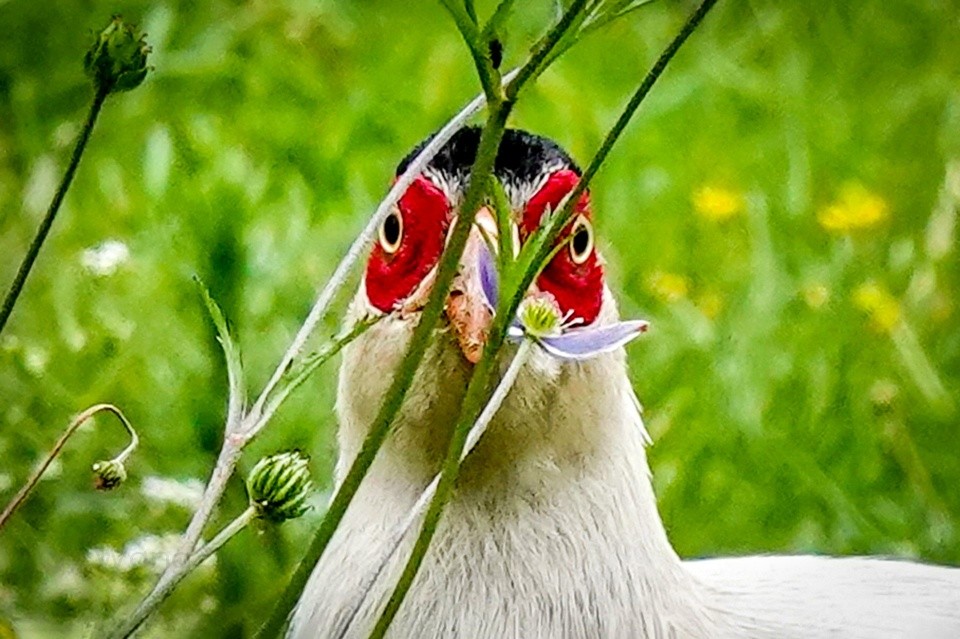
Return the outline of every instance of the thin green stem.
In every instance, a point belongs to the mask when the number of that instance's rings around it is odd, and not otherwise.
[[[44,460],[37,468],[21,489],[11,500],[0,515],[0,530],[13,514],[28,497],[44,473],[59,454],[69,439],[83,423],[98,413],[106,411],[112,413],[120,420],[131,436],[131,442],[114,460],[120,462],[124,462],[137,446],[139,442],[136,432],[121,410],[112,404],[98,404],[88,408],[76,416],[70,423]]]
[[[300,367],[293,372],[291,378],[285,383],[281,383],[270,398],[256,422],[244,425],[242,431],[247,438],[251,438],[257,435],[272,417],[289,395],[305,381],[315,370],[341,351],[344,347],[364,333],[385,316],[380,316],[375,318],[363,319],[357,322],[346,332],[336,337],[323,349],[306,357]]]
[[[503,379],[491,397],[484,405],[472,428],[461,429],[459,424],[455,433],[456,447],[452,442],[440,476],[433,481],[420,500],[425,502],[432,487],[434,493],[413,549],[396,586],[386,606],[369,637],[373,639],[382,639],[396,615],[422,563],[434,535],[441,516],[456,481],[462,461],[474,448],[513,385],[533,346],[531,340],[523,340]],[[494,367],[495,357],[484,357],[480,364],[486,363],[486,370],[478,370],[471,381],[464,403],[468,407],[482,397],[479,390],[485,383]],[[465,408],[461,417],[474,411]],[[474,384],[474,379],[480,379],[480,383]],[[418,502],[419,510],[424,504]],[[459,432],[463,432],[463,437],[458,437]]]
[[[466,12],[474,24],[478,24],[478,17],[476,11],[474,0],[465,0],[464,4]]]
[[[502,184],[497,180],[492,186],[492,197],[495,208],[495,216],[498,228],[498,236],[497,241],[500,272],[506,272],[516,257],[516,251],[514,232],[516,225],[512,218],[512,211]]]
[[[440,482],[441,476],[437,474],[422,493],[400,526],[392,533],[392,537],[378,563],[377,568],[364,583],[355,599],[352,610],[335,636],[340,639],[348,634],[357,615],[368,595],[406,536],[418,519],[422,517],[428,505],[434,497]],[[474,448],[483,435],[511,389],[515,383],[521,369],[528,359],[534,344],[529,340],[524,340],[519,347],[506,372],[475,423],[470,430],[460,458],[461,464]]]
[[[502,0],[493,14],[483,29],[482,34],[484,40],[488,41],[493,38],[497,37],[504,22],[508,17],[515,0]]]
[[[520,263],[525,267],[512,291],[505,308],[498,308],[483,355],[476,368],[468,386],[459,418],[449,445],[436,493],[430,504],[414,547],[397,584],[371,635],[371,639],[382,639],[399,609],[414,580],[439,523],[444,508],[453,490],[459,471],[461,455],[471,427],[484,404],[484,399],[495,369],[496,356],[503,344],[507,324],[515,313],[519,303],[539,269]],[[551,218],[551,233],[542,235],[532,257],[546,258],[553,249],[552,241],[574,209],[578,198],[604,161],[629,120],[675,53],[717,0],[704,0],[654,65],[605,140],[578,184],[559,213]],[[556,29],[550,33],[559,40],[563,32]],[[531,68],[528,62],[517,77],[518,81],[526,69]],[[574,11],[573,5],[561,23]],[[515,95],[507,88],[508,99]],[[544,57],[550,52],[546,49]]]
[[[497,369],[497,356],[504,342],[508,320],[516,312],[515,308],[509,314],[498,309],[483,356],[478,363],[468,385],[460,415],[448,448],[435,494],[432,499],[410,556],[387,604],[371,634],[369,639],[381,639],[387,631],[412,584],[434,535],[446,504],[451,494],[459,473],[460,463],[473,423],[480,421],[481,410],[488,404],[488,388]]]
[[[465,8],[453,0],[440,0],[450,14],[469,49],[473,58],[483,89],[488,101],[492,106],[503,100],[503,90],[499,73],[493,65],[490,55],[488,40],[483,37],[476,24]]]
[[[26,281],[50,230],[77,169],[97,119],[110,89],[101,86],[96,91],[87,116],[73,151],[70,161],[45,215],[21,263],[0,310],[0,332],[1,334],[25,285]]]
[[[257,637],[274,637],[279,634],[313,567],[321,557],[380,447],[384,441],[429,344],[444,307],[447,294],[457,270],[476,213],[483,201],[488,185],[485,179],[472,180],[466,192],[459,216],[437,271],[433,289],[412,336],[407,352],[396,373],[382,403],[380,410],[358,454],[337,490],[306,554],[300,563],[270,617],[258,632]],[[492,172],[496,155],[510,109],[507,103],[492,109],[482,133],[476,158],[471,175],[488,177]]]
[[[718,0],[703,0],[696,10],[692,13],[678,33],[660,55],[628,102],[622,113],[607,135],[573,190],[567,197],[564,204],[551,219],[545,228],[545,240],[536,245],[530,244],[531,248],[536,247],[536,263],[544,264],[555,239],[561,231],[572,218],[577,202],[598,171],[637,110],[665,69],[668,64]]]
[[[551,52],[563,38],[574,24],[581,16],[587,0],[574,0],[570,6],[553,28],[537,44],[529,60],[521,68],[518,74],[507,86],[505,90],[506,99],[512,101],[516,99],[520,91],[529,81],[538,77],[546,67],[545,61]]]
[[[132,635],[159,606],[162,602],[166,600],[181,581],[243,529],[253,520],[256,514],[255,508],[251,506],[221,530],[211,541],[197,549],[189,558],[186,563],[175,572],[162,588],[156,590],[143,600],[131,616],[109,634],[109,639],[124,639]]]

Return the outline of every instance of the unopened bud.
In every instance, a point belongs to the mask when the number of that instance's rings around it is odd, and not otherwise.
[[[94,42],[84,57],[84,68],[97,87],[107,92],[127,91],[140,85],[148,73],[147,56],[151,51],[145,40],[145,36],[133,25],[124,21],[120,16],[115,16],[107,26],[95,38]]]
[[[309,460],[298,451],[290,451],[263,458],[252,469],[247,480],[247,487],[250,503],[257,511],[258,517],[274,522],[278,522],[299,517],[309,508],[305,502],[312,488],[308,464]]]
[[[121,461],[113,460],[96,462],[92,468],[95,475],[94,485],[98,490],[109,491],[121,485],[127,476],[125,468]]]

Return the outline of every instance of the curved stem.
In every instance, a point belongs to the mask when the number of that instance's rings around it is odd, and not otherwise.
[[[266,623],[259,630],[257,637],[274,637],[279,635],[316,562],[320,559],[387,435],[433,335],[433,331],[442,313],[448,291],[455,275],[475,216],[489,187],[487,179],[472,179],[467,189],[457,222],[454,226],[436,274],[432,291],[411,338],[407,351],[396,372],[360,450],[334,494],[327,511],[308,549]],[[510,109],[510,103],[501,103],[489,116],[480,138],[477,154],[471,174],[475,176],[490,176]]]
[[[63,448],[68,440],[80,426],[97,413],[106,411],[114,414],[123,424],[131,436],[131,442],[114,460],[123,463],[138,445],[139,439],[134,429],[121,410],[112,404],[97,404],[85,410],[76,416],[70,423],[42,463],[37,468],[25,484],[11,500],[0,515],[0,529],[2,529],[6,522],[26,499],[32,491],[44,473]]]
[[[95,94],[69,163],[47,211],[20,265],[13,281],[0,309],[0,332],[1,334],[9,318],[42,246],[46,239],[77,169],[99,113],[109,92],[109,88],[99,87]]]
[[[379,227],[408,187],[452,136],[486,104],[485,95],[479,95],[469,103],[435,134],[433,138],[396,181],[363,230],[353,243],[322,290],[307,317],[266,385],[244,418],[239,433],[227,434],[213,472],[202,497],[200,506],[193,516],[179,544],[174,559],[161,576],[153,591],[163,587],[170,577],[193,551],[234,470],[243,446],[263,428],[272,411],[278,404],[274,395],[274,391],[303,349],[308,339],[328,311],[334,298],[346,282],[352,268],[373,240]],[[286,601],[291,598],[289,588],[285,593]],[[505,80],[513,76],[515,71],[506,76]],[[290,600],[288,610],[295,603]],[[353,496],[351,491],[346,502]],[[281,614],[275,609],[274,616]]]
[[[266,402],[284,374],[302,350],[316,326],[328,311],[333,299],[345,283],[352,268],[373,240],[379,227],[407,189],[430,161],[460,128],[486,104],[485,95],[479,95],[470,102],[434,135],[432,139],[395,182],[386,196],[338,265],[330,279],[324,287],[302,326],[265,387],[251,408],[248,421],[257,421]],[[504,78],[512,78],[517,71],[513,71]]]
[[[240,515],[223,528],[212,540],[195,551],[189,558],[186,563],[177,570],[161,589],[156,590],[143,600],[131,616],[109,634],[110,639],[123,639],[133,634],[164,600],[169,597],[180,581],[199,566],[208,558],[217,551],[251,522],[255,516],[256,511],[251,505]]]
[[[377,569],[363,584],[350,613],[335,636],[340,639],[347,635],[362,605],[380,576],[406,536],[418,519],[422,517],[428,505],[435,496],[440,480],[439,473],[421,494],[400,526],[395,529],[385,551],[378,562]],[[513,386],[522,367],[528,359],[533,345],[530,340],[523,340],[502,379],[469,433],[460,459],[461,463],[472,451],[482,436]]]

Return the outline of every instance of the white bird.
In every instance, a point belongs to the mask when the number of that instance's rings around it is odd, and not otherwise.
[[[456,488],[420,570],[389,631],[391,638],[510,638],[773,637],[960,638],[960,569],[881,559],[769,556],[682,561],[672,548],[657,510],[645,449],[650,444],[628,376],[622,347],[584,361],[566,361],[536,349],[475,450],[465,459]],[[446,320],[436,334],[388,438],[309,581],[294,612],[288,636],[297,638],[366,637],[388,598],[414,540],[410,533],[366,593],[402,522],[439,469],[490,315],[477,285],[479,233],[474,228],[447,306]],[[480,131],[468,127],[457,134],[414,183],[384,223],[350,312],[353,319],[403,309],[375,325],[344,350],[337,404],[340,453],[336,476],[338,483],[354,459],[410,340],[476,153]],[[545,138],[509,129],[499,151],[495,172],[505,187],[522,241],[539,223],[545,209],[554,209],[575,183],[580,171],[564,151]],[[616,323],[617,306],[603,279],[603,266],[593,241],[588,196],[584,196],[568,233],[574,235],[538,278],[534,292],[550,294],[562,310],[589,327]]]

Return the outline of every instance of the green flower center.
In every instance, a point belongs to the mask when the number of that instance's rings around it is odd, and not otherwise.
[[[518,317],[528,335],[535,337],[546,337],[559,335],[561,331],[563,318],[561,311],[552,295],[543,294],[529,297],[522,301],[518,310]]]

